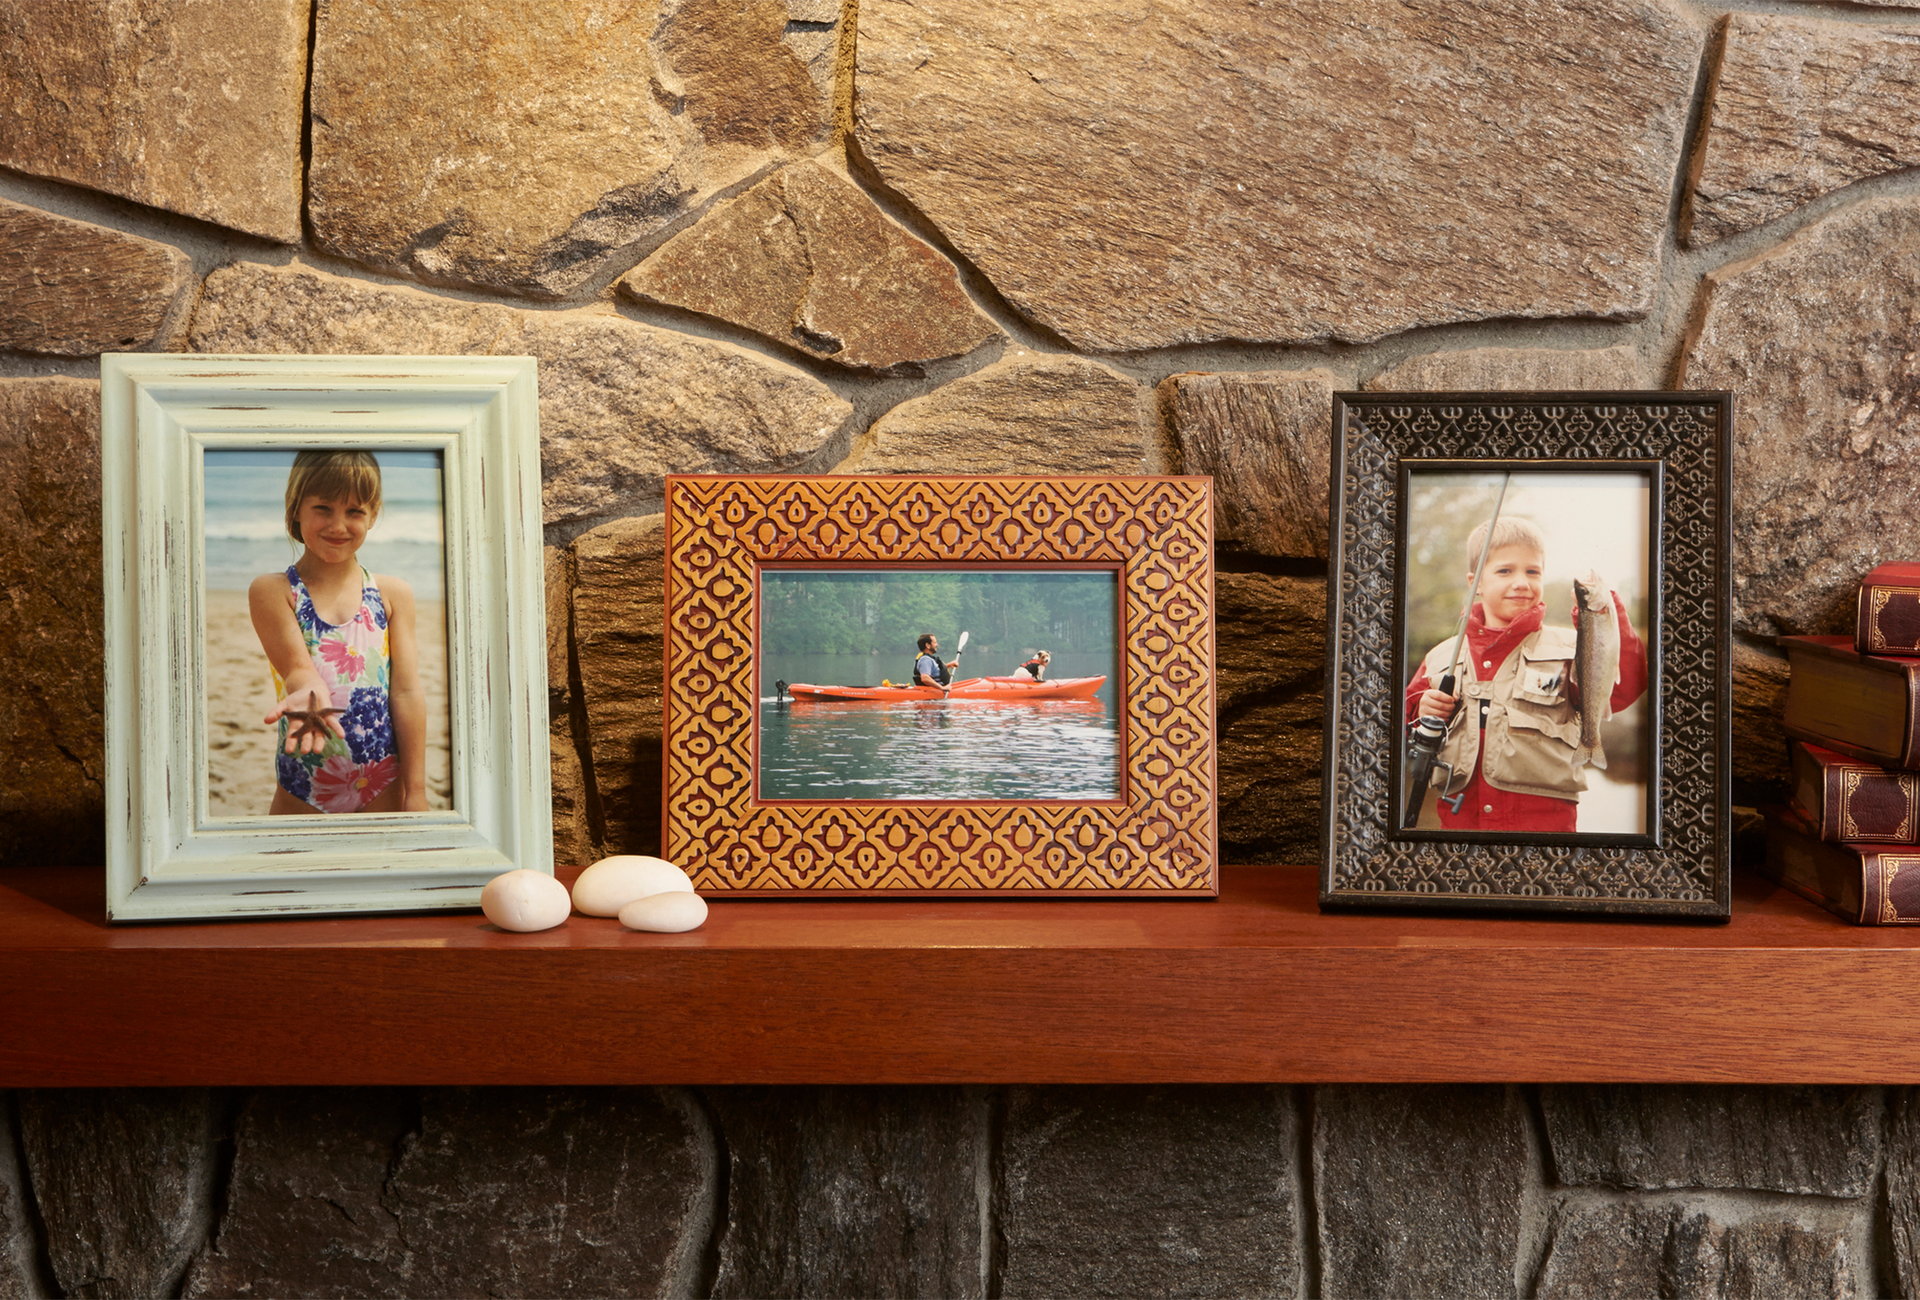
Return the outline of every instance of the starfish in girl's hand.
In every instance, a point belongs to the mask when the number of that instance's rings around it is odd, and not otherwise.
[[[323,748],[335,733],[328,727],[327,719],[344,711],[337,708],[319,708],[316,692],[310,690],[308,708],[304,710],[288,709],[283,715],[290,721],[298,720],[299,726],[290,732],[288,738],[288,752],[295,752],[304,737],[312,733],[320,736]]]

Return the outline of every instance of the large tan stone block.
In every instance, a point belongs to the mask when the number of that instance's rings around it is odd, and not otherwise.
[[[99,864],[104,853],[103,604],[101,562],[99,387],[97,381],[52,378],[0,380],[0,661],[7,665],[7,689],[0,692],[0,734],[6,737],[7,762],[0,764],[0,863]]]
[[[1680,364],[1679,387],[1735,391],[1734,520],[1735,629],[1755,634],[1852,632],[1858,578],[1876,563],[1920,555],[1920,200],[1884,198],[1836,212],[1764,255],[1707,274],[1704,309]]]
[[[898,406],[876,421],[836,473],[1056,474],[1132,474],[1165,472],[1168,459],[1152,390],[1104,366],[1078,358],[1015,350],[990,366]]]
[[[1338,384],[1330,370],[1176,375],[1163,383],[1183,473],[1213,475],[1216,539],[1270,556],[1326,558],[1327,539],[1332,392]]]
[[[447,354],[532,355],[538,357],[544,504],[549,525],[658,504],[667,472],[776,471],[797,468],[838,433],[853,409],[811,376],[743,349],[642,325],[601,310],[544,312],[444,299],[406,288],[377,286],[296,267],[281,269],[239,263],[209,275],[190,330],[191,347],[204,352]]]
[[[547,675],[552,796],[554,859],[557,865],[588,865],[599,856],[594,849],[586,771],[581,755],[584,722],[570,681],[572,568],[570,552],[558,546],[543,547],[547,649]]]
[[[664,619],[665,515],[619,520],[584,533],[574,541],[573,628],[595,788],[602,817],[601,844],[604,852],[658,854],[661,843]]]
[[[1216,575],[1215,633],[1216,637],[1217,789],[1223,857],[1228,862],[1311,863],[1318,855],[1325,720],[1326,580],[1255,573],[1222,572]]]
[[[1215,340],[1370,340],[1411,327],[1498,317],[1594,316],[1630,320],[1648,311],[1704,33],[1672,0],[1608,0],[1572,6],[1541,0],[1354,0],[1350,3],[1135,0],[1103,6],[1060,0],[1010,7],[972,0],[902,0],[861,9],[855,139],[880,178],[917,206],[1018,310],[1082,348],[1127,350]]]
[[[0,6],[0,165],[83,186],[290,244],[301,240],[301,121],[308,49],[308,0],[248,0],[244,3],[209,3],[204,0],[10,0]]]
[[[780,171],[668,242],[620,283],[636,299],[687,309],[753,330],[777,343],[851,368],[918,373],[923,362],[961,355],[1000,334],[963,293],[951,262],[888,218],[856,187],[819,164],[801,163]]]
[[[137,351],[152,348],[192,280],[191,259],[171,246],[0,200],[0,301],[7,305],[0,317],[0,348],[55,355],[82,356],[108,351]]]
[[[827,141],[830,99],[786,40],[787,10],[782,0],[689,0],[619,5],[525,4],[515,0],[473,0],[453,6],[381,3],[322,5],[315,31],[309,215],[322,246],[378,269],[440,283],[468,284],[544,297],[566,297],[594,278],[612,253],[648,239],[726,186]]]
[[[1791,672],[1783,652],[1772,648],[1763,649],[1735,641],[1732,653],[1733,690],[1732,745],[1735,804],[1750,805],[1785,802],[1792,794],[1793,779],[1784,727],[1785,696]]]
[[[1920,31],[1736,13],[1724,19],[1724,43],[1681,226],[1682,238],[1700,246],[1778,218],[1819,196],[1868,177],[1920,166]]]
[[[1365,390],[1427,392],[1489,390],[1628,390],[1648,387],[1634,348],[1624,345],[1606,349],[1564,350],[1537,348],[1483,348],[1425,354],[1407,359],[1386,368],[1362,385]]]

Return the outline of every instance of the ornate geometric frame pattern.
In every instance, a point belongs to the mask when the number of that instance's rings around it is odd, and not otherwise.
[[[1194,477],[901,477],[669,476],[666,490],[665,851],[707,895],[1139,895],[1210,897],[1217,893],[1211,481]],[[1120,588],[1121,791],[1118,799],[1085,803],[996,801],[763,802],[755,795],[759,573],[762,565],[795,562],[845,567],[1118,565]]]
[[[1324,755],[1321,901],[1324,908],[1383,906],[1648,914],[1717,919],[1729,917],[1731,848],[1730,465],[1731,394],[1714,392],[1340,393],[1334,399],[1326,742]],[[1389,809],[1402,738],[1402,682],[1395,679],[1400,611],[1396,549],[1404,533],[1399,490],[1402,469],[1422,463],[1472,461],[1550,465],[1602,461],[1610,468],[1645,464],[1662,484],[1653,579],[1658,595],[1647,639],[1660,655],[1653,712],[1659,779],[1657,821],[1639,844],[1618,842],[1626,837],[1496,836],[1465,843],[1394,829]]]

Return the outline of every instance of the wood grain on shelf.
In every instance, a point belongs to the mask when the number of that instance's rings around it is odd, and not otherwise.
[[[0,869],[0,1086],[248,1084],[1337,1081],[1489,1080],[1899,1082],[1920,1080],[1920,1037],[1912,1034],[1908,990],[1920,985],[1920,933],[1854,927],[1759,879],[1740,879],[1729,926],[1611,920],[1320,914],[1312,868],[1224,868],[1218,901],[715,901],[706,927],[687,935],[643,935],[591,917],[534,936],[497,932],[476,914],[107,926],[99,870]]]

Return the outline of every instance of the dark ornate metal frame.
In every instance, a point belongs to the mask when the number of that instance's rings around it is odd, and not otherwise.
[[[1324,756],[1321,902],[1326,908],[1387,906],[1635,914],[1724,920],[1730,913],[1731,818],[1730,519],[1731,394],[1717,392],[1343,393],[1334,396],[1326,743]],[[1654,759],[1648,780],[1654,807],[1647,835],[1460,834],[1396,828],[1405,730],[1401,717],[1404,506],[1408,470],[1473,468],[1648,471],[1654,490],[1648,640]]]

